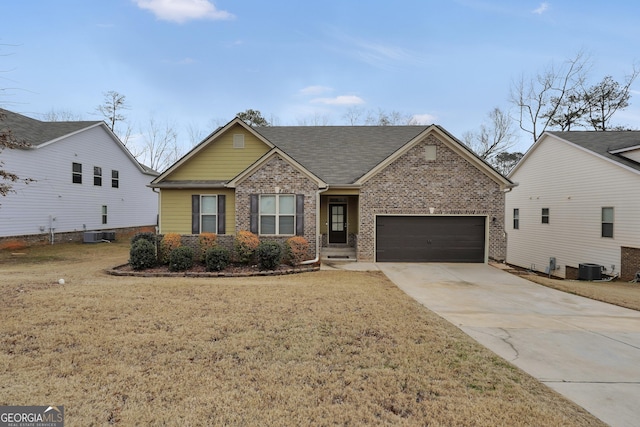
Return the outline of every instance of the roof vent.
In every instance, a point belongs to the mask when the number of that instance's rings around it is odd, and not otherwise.
[[[244,134],[234,134],[233,137],[233,148],[236,149],[241,149],[245,147],[245,145]]]

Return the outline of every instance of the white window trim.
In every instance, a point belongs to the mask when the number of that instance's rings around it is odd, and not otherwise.
[[[200,205],[199,203],[200,210],[199,214],[200,226],[200,233],[213,233],[217,234],[218,228],[218,214],[219,216],[218,207],[218,194],[200,194]],[[215,209],[215,214],[203,213],[203,208],[204,204],[203,201],[203,197],[215,197],[215,204],[214,202]],[[215,227],[215,231],[204,231],[203,222],[203,216],[215,216],[215,220],[214,223]]]
[[[259,235],[268,236],[294,236],[296,232],[296,194],[262,194],[259,196],[258,211],[258,227]],[[276,200],[275,206],[276,210],[275,214],[261,214],[262,198],[264,196],[272,197],[275,196]],[[275,234],[266,234],[262,232],[262,216],[275,216]],[[294,209],[292,214],[280,214],[280,197],[289,197],[293,198],[293,207]],[[280,233],[280,217],[293,217],[293,232],[284,234]]]
[[[601,238],[611,239],[614,238],[615,216],[615,211],[614,207],[610,206],[603,206],[601,209]],[[613,218],[612,218],[611,222],[605,222],[604,219],[604,210],[606,209],[611,209]],[[612,228],[611,232],[611,236],[604,236],[603,229],[603,225],[605,224],[611,224]]]

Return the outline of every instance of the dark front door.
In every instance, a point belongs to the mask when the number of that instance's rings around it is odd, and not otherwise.
[[[347,204],[331,204],[329,207],[329,243],[347,243]]]

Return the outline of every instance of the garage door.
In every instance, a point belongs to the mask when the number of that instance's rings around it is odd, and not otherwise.
[[[484,262],[485,240],[485,217],[479,216],[454,216],[450,217],[442,216],[377,216],[376,221],[376,261],[381,262],[460,262],[479,263]]]

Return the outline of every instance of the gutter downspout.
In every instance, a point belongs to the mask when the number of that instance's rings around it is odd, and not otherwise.
[[[158,203],[157,210],[158,208],[158,213],[156,217],[156,222],[155,231],[156,235],[159,234],[160,213],[162,211],[160,210],[161,204],[161,198],[160,193],[156,187],[151,187],[152,191],[158,195]]]
[[[321,241],[320,230],[320,194],[328,190],[328,185],[326,188],[320,189],[316,192],[316,256],[314,259],[301,262],[300,265],[304,265],[313,264],[317,263],[320,259],[320,245]]]

